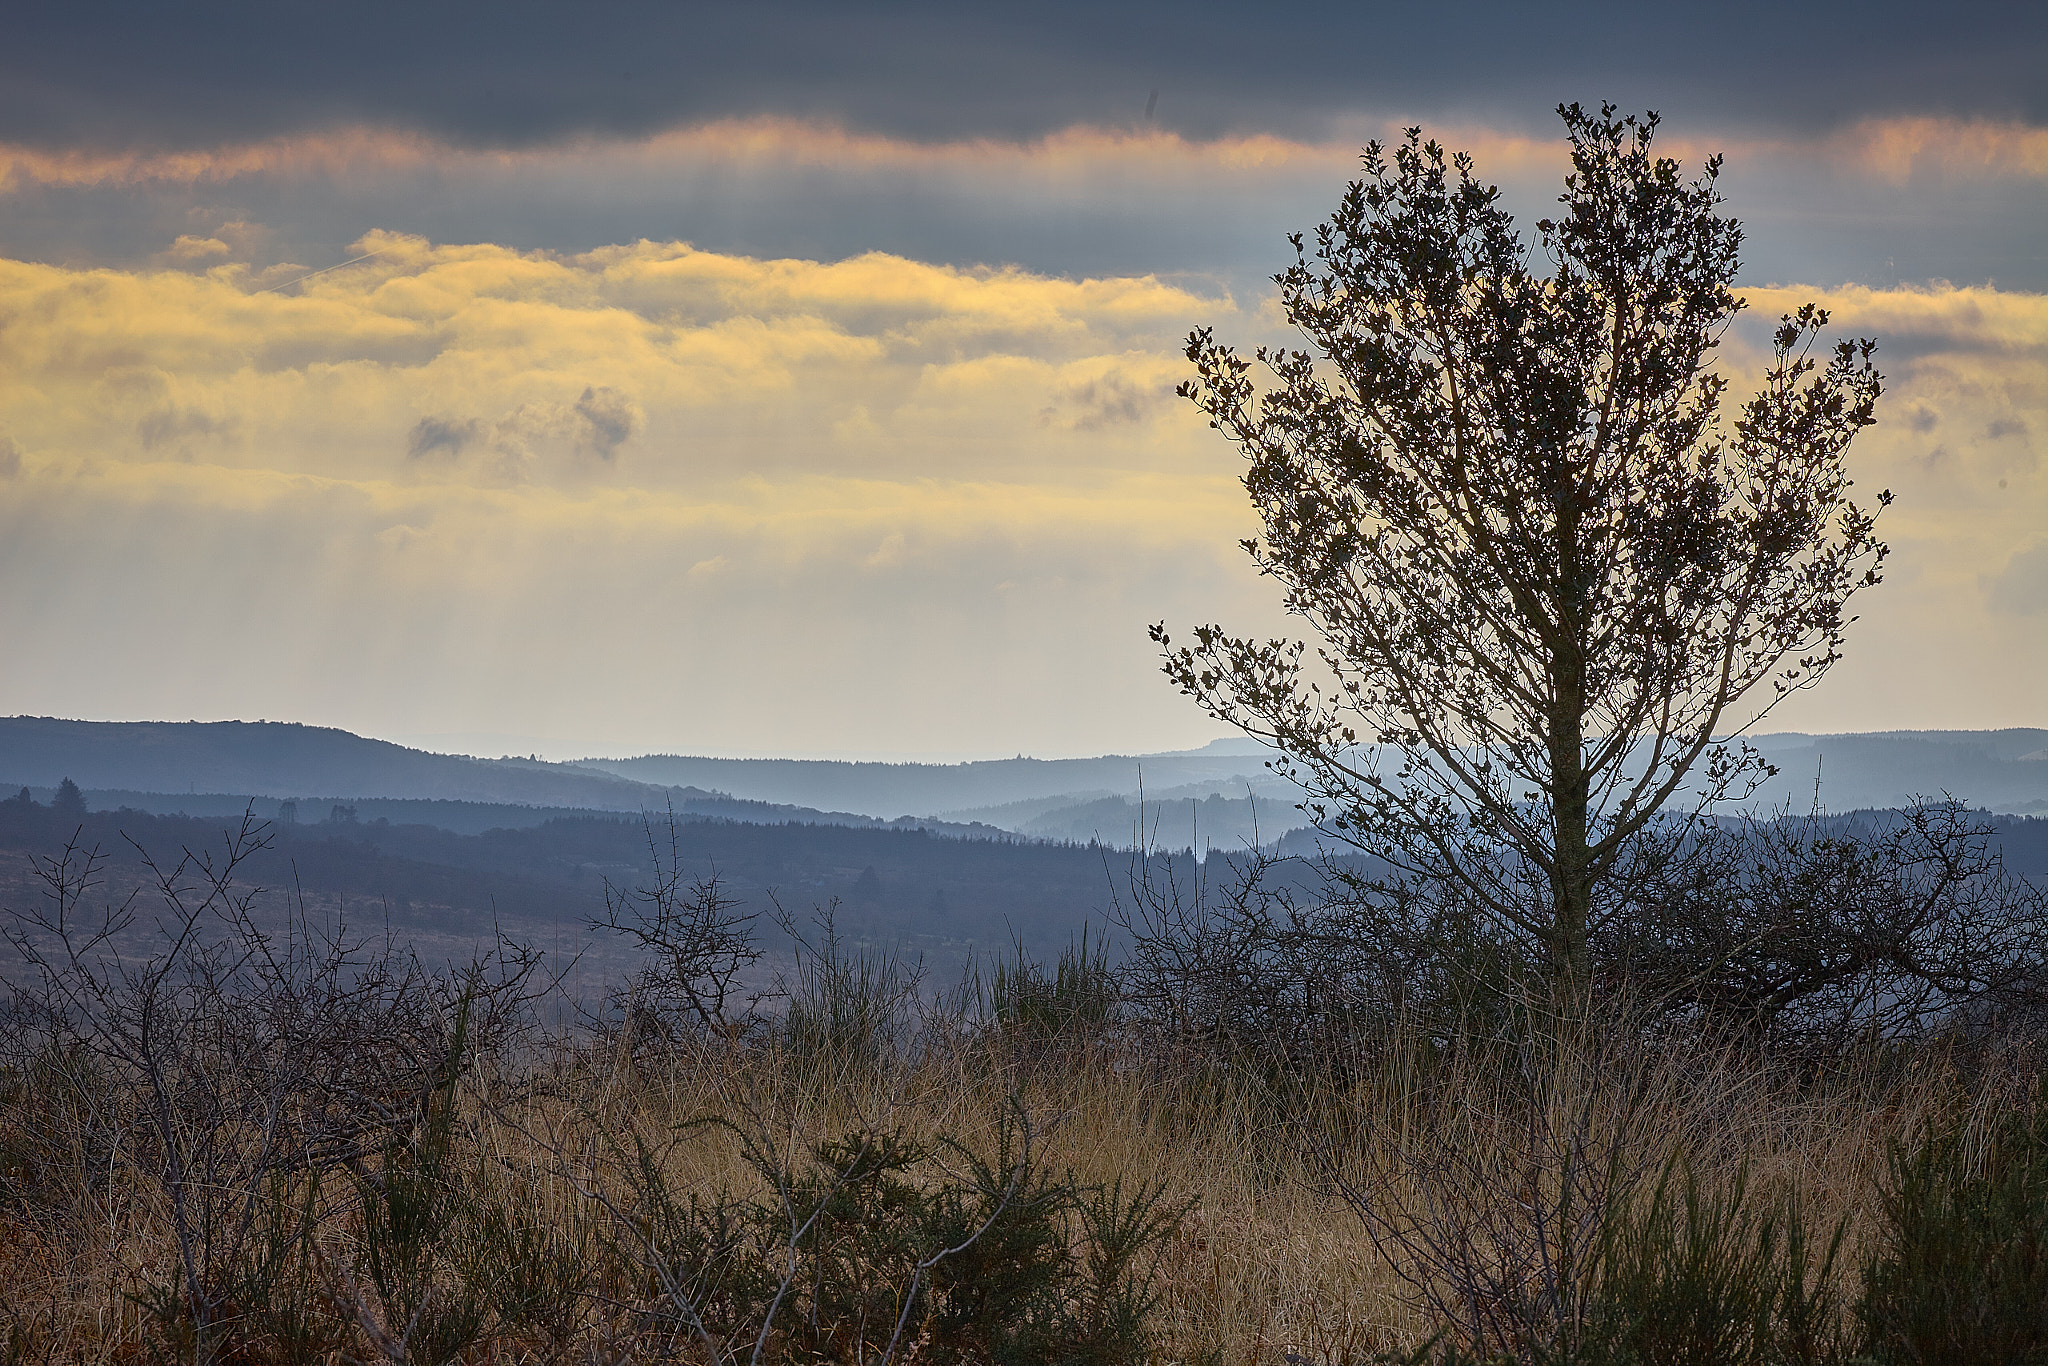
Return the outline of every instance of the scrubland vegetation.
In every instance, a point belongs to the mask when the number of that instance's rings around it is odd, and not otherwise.
[[[1735,936],[1684,991],[1635,942],[1608,943],[1597,990],[1560,1002],[1538,951],[1482,933],[1449,903],[1390,911],[1338,883],[1317,903],[1265,889],[1255,860],[1209,886],[1150,883],[1141,861],[1119,893],[1119,955],[1080,945],[1055,962],[996,961],[956,986],[812,923],[764,998],[754,922],[676,860],[612,898],[608,924],[628,933],[644,968],[606,1001],[570,1010],[547,962],[513,946],[440,970],[335,926],[261,921],[235,874],[264,835],[254,824],[157,871],[151,900],[99,905],[88,850],[41,862],[48,896],[9,916],[15,951],[0,1098],[0,1303],[8,1361],[560,1361],[1359,1362],[1390,1359],[1628,1362],[2014,1361],[2048,1348],[2048,1112],[2039,1107],[2037,889],[2003,874],[1956,808],[1936,808],[1854,842],[1824,838],[1699,853],[1693,883],[1618,923]]]

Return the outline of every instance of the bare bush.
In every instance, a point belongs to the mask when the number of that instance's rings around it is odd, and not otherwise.
[[[667,812],[665,850],[652,821],[644,820],[650,864],[649,880],[627,888],[606,881],[604,916],[591,920],[591,928],[624,937],[643,957],[643,964],[613,1001],[630,1047],[637,1052],[652,1046],[672,1046],[684,1038],[741,1025],[762,1001],[762,992],[743,997],[743,974],[763,957],[752,930],[755,915],[740,913],[739,903],[726,893],[715,870],[703,878],[685,873],[679,824],[672,806]]]
[[[107,857],[74,841],[33,865],[45,893],[40,905],[8,910],[4,934],[18,961],[8,970],[11,1069],[61,1079],[89,1147],[120,1152],[161,1200],[175,1249],[175,1270],[146,1292],[154,1314],[197,1360],[206,1360],[252,1290],[321,1213],[309,1200],[297,1213],[280,1192],[312,1188],[291,1179],[362,1161],[415,1122],[423,1095],[454,1066],[447,1014],[457,998],[471,1002],[478,1024],[471,1041],[504,1046],[536,961],[510,946],[453,977],[434,975],[388,940],[352,935],[345,925],[314,926],[296,902],[277,925],[258,915],[259,891],[237,884],[237,872],[267,841],[265,827],[247,814],[216,850],[186,850],[167,863],[138,848],[155,906],[146,920],[142,895],[93,907]],[[296,1231],[272,1227],[285,1215],[297,1219]]]
[[[1837,1047],[1860,1036],[1893,1040],[1940,1027],[2026,1023],[2048,1003],[2048,892],[2007,870],[1996,848],[1994,829],[1963,804],[1951,799],[1850,818],[1752,819],[1694,829],[1680,846],[1629,879],[1629,906],[1601,939],[1599,957],[1611,975],[1625,975],[1676,1015],[1734,1024],[1784,1042]]]
[[[1593,952],[1595,993],[1634,1000],[1644,1028],[1700,1027],[1811,1053],[1950,1030],[2038,1032],[2048,1001],[2048,891],[2004,867],[1991,826],[1959,802],[1948,800],[1849,818],[1762,816],[1681,826],[1639,841],[1608,883]],[[1488,1031],[1524,1015],[1546,948],[1448,883],[1376,875],[1357,859],[1285,860],[1257,850],[1186,872],[1161,860],[1136,861],[1111,911],[1128,944],[1119,972],[1127,1010],[1159,1036],[1327,1064],[1393,1020],[1429,1033]]]

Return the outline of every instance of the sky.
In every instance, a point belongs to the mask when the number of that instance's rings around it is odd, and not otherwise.
[[[1554,203],[1564,163],[1559,101],[1659,110],[1659,146],[1691,167],[1720,151],[1728,207],[1748,228],[1732,371],[1755,374],[1764,322],[1808,299],[1830,308],[1838,334],[1876,337],[1889,391],[1850,459],[1859,490],[1893,489],[1888,582],[1859,600],[1845,660],[1765,727],[1822,731],[2048,725],[2048,17],[2021,5],[1299,5],[327,4],[38,4],[10,16],[0,89],[0,712],[112,719],[293,719],[460,752],[765,754],[940,758],[1140,752],[1195,746],[1223,734],[1162,678],[1147,624],[1290,630],[1235,542],[1254,528],[1235,451],[1174,395],[1191,326],[1243,343],[1287,339],[1269,278],[1356,175],[1359,146],[1413,124],[1472,156],[1526,222]]]

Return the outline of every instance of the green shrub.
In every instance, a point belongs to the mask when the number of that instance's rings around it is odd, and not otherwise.
[[[311,1236],[320,1208],[321,1182],[316,1175],[297,1178],[278,1176],[267,1181],[259,1221],[238,1262],[222,1277],[216,1309],[202,1328],[183,1281],[174,1275],[146,1284],[127,1298],[145,1313],[144,1326],[158,1359],[175,1362],[222,1362],[268,1366],[312,1366],[333,1361],[348,1344],[349,1324],[333,1310],[312,1252]]]
[[[787,1061],[829,1077],[879,1069],[906,1051],[913,1040],[920,974],[892,950],[849,945],[840,936],[828,910],[820,919],[821,937],[815,947],[799,937],[796,971],[787,984],[786,1007],[773,1026],[773,1036]]]
[[[382,1310],[385,1327],[411,1366],[443,1366],[483,1335],[489,1308],[478,1278],[462,1264],[472,1211],[453,1169],[453,1122],[456,1099],[456,1065],[451,1061],[440,1085],[426,1097],[417,1131],[387,1148],[377,1177],[361,1179],[365,1261]],[[457,1016],[451,1059],[460,1059],[467,1017],[466,1001]]]
[[[649,1330],[694,1340],[717,1361],[840,1361],[901,1359],[996,1366],[1116,1366],[1147,1360],[1154,1257],[1184,1212],[1165,1203],[1161,1187],[1083,1187],[1069,1176],[1056,1179],[1040,1165],[1021,1114],[1000,1123],[993,1151],[982,1156],[950,1138],[924,1144],[897,1130],[858,1129],[805,1147],[790,1161],[741,1133],[744,1152],[767,1188],[758,1198],[676,1199],[656,1152],[641,1143],[634,1157],[635,1206],[614,1206],[617,1257],[643,1268]]]
[[[1079,943],[1064,949],[1050,972],[1018,944],[1014,962],[997,962],[987,981],[975,980],[981,1013],[996,1035],[1014,1049],[1034,1057],[1064,1046],[1078,1045],[1103,1039],[1116,1020],[1120,987],[1108,963],[1106,945],[1098,941],[1091,951],[1086,928]]]
[[[1759,1209],[1743,1176],[1723,1195],[1703,1190],[1691,1172],[1674,1165],[1636,1208],[1610,1217],[1601,1233],[1593,1294],[1585,1320],[1546,1343],[1528,1342],[1511,1356],[1475,1357],[1456,1346],[1429,1345],[1415,1353],[1385,1359],[1411,1366],[1746,1366],[1820,1366],[1845,1360],[1840,1308],[1834,1288],[1834,1267],[1846,1226],[1838,1225],[1816,1260],[1798,1197]]]
[[[1677,1186],[1668,1171],[1639,1214],[1615,1219],[1605,1240],[1594,1323],[1574,1359],[1585,1366],[1681,1366],[1815,1366],[1840,1359],[1840,1310],[1833,1287],[1835,1263],[1845,1226],[1838,1225],[1816,1265],[1797,1195],[1761,1211],[1751,1201],[1745,1175],[1724,1196],[1705,1193],[1689,1170]]]
[[[1883,1238],[1864,1270],[1862,1299],[1858,1306],[1864,1354],[1880,1363],[2048,1363],[2048,1109],[2038,1099],[2031,1112],[2011,1115],[1977,1138],[1961,1126],[1932,1131],[1914,1148],[1894,1144],[1882,1204]]]

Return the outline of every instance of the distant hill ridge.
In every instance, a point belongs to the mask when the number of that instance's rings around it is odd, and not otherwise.
[[[41,717],[0,718],[0,782],[44,786],[68,775],[82,787],[172,793],[187,791],[273,796],[400,797],[635,812],[664,800],[664,788],[610,773],[524,760],[491,760],[421,751],[337,729],[290,722],[90,722]]]
[[[993,826],[1041,836],[1125,838],[1133,820],[1114,799],[1130,803],[1142,788],[1148,806],[1217,794],[1261,811],[1258,828],[1276,834],[1294,823],[1289,787],[1263,768],[1263,749],[1248,741],[1227,739],[1190,752],[1047,760],[1028,757],[947,764],[656,755],[559,763],[517,758],[485,759],[420,750],[335,729],[288,722],[91,722],[39,717],[0,718],[0,783],[46,789],[67,775],[87,790],[141,794],[237,794],[261,797],[461,803],[622,813],[679,806],[750,822],[913,823],[940,833],[995,833]],[[1914,731],[1829,735],[1782,733],[1751,738],[1781,772],[1758,796],[1765,805],[1810,806],[1817,774],[1827,810],[1898,806],[1913,796],[1946,794],[2002,812],[2048,812],[2048,729],[2016,728],[1993,731]],[[1218,811],[1202,817],[1208,829],[1235,841]],[[315,821],[327,813],[315,808],[300,817]]]
[[[1152,794],[1199,785],[1240,798],[1248,785],[1271,809],[1286,810],[1295,798],[1263,766],[1264,749],[1251,741],[1221,741],[1197,751],[1061,760],[1017,758],[949,765],[660,755],[578,761],[579,766],[649,782],[705,787],[750,799],[885,813],[926,812],[958,818],[998,819],[996,808],[1068,796],[1076,805],[1110,796],[1132,796],[1142,787]],[[2048,810],[2048,729],[2014,728],[1988,731],[1902,731],[1834,734],[1774,733],[1749,738],[1781,771],[1756,797],[1765,804],[1811,805],[1816,775],[1821,779],[1823,802],[1831,810],[1897,806],[1916,796],[1948,795],[2002,810]]]
[[[947,764],[791,759],[736,759],[675,755],[652,755],[626,759],[583,759],[577,766],[650,783],[699,786],[754,800],[844,807],[878,814],[954,814],[1055,797],[1092,798],[1205,784],[1275,788],[1280,785],[1263,767],[1266,749],[1251,742],[1223,742],[1192,751],[1061,759],[1013,758]]]
[[[1817,779],[1823,805],[1831,811],[1900,807],[1916,797],[1950,796],[1992,810],[2030,814],[2048,812],[2048,728],[2012,728],[1986,731],[1902,731],[1822,735],[1783,733],[1753,737],[1751,742],[1781,771],[1758,795],[1767,805],[1788,804],[1802,810],[1812,803]]]

